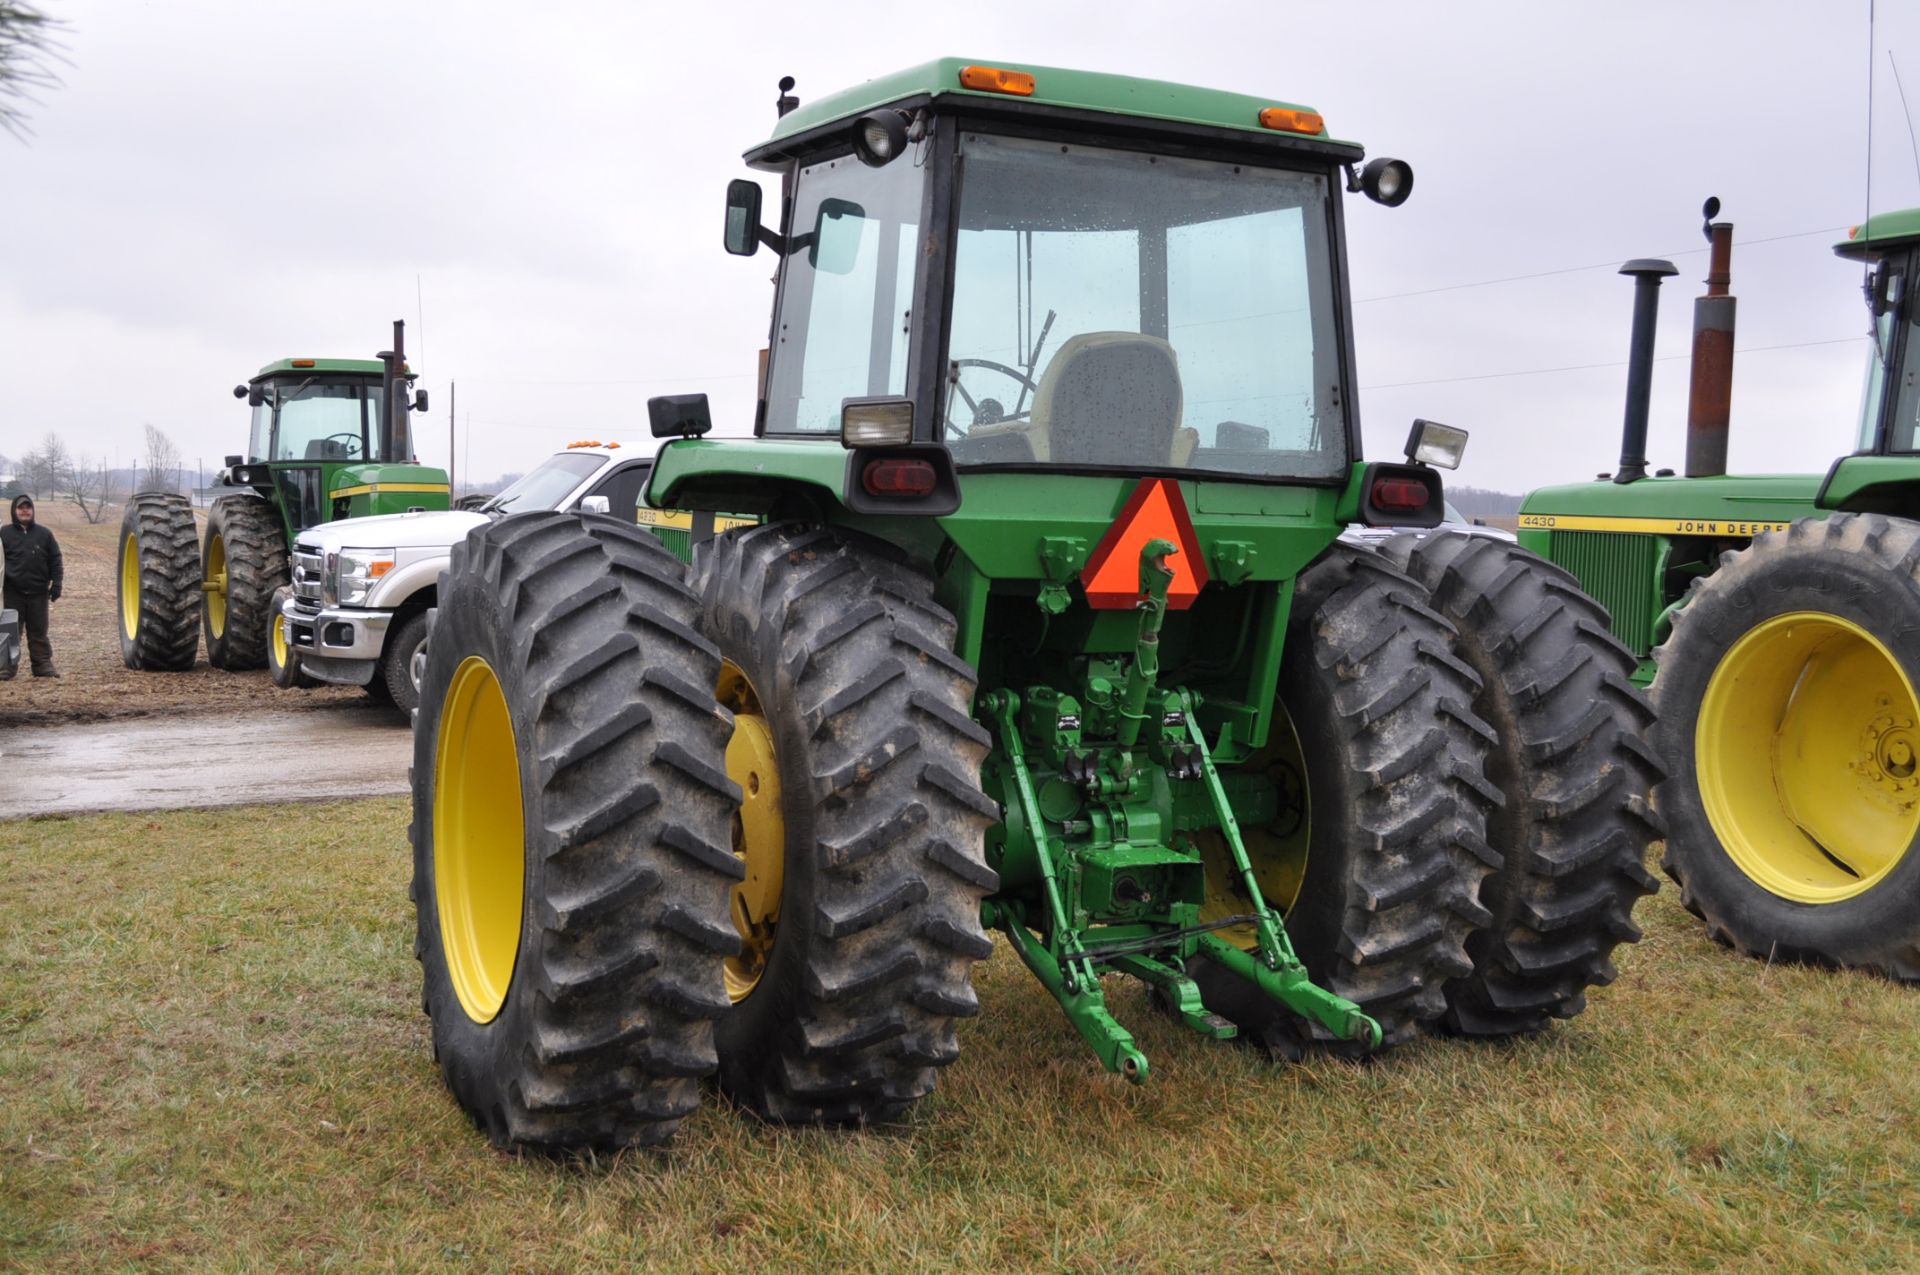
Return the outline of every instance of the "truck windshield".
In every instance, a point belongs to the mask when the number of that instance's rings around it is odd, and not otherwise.
[[[314,377],[278,379],[267,386],[267,401],[253,408],[249,461],[351,461],[388,459],[380,455],[382,394],[378,383]]]
[[[562,452],[552,456],[508,486],[482,507],[487,512],[511,513],[554,510],[587,478],[599,470],[606,460],[602,455],[577,452]]]
[[[962,140],[963,160],[943,424],[956,461],[964,466],[1048,464],[1088,468],[1212,470],[1241,476],[1329,478],[1344,474],[1348,463],[1341,355],[1333,293],[1330,194],[1326,174],[967,133]]]

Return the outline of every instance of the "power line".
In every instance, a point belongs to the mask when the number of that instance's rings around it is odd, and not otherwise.
[[[1618,269],[1620,258],[1608,261],[1416,290],[1358,298],[1354,304],[1361,304],[1491,286],[1600,269]],[[1848,227],[1835,227],[1737,241],[1736,246],[1744,247],[1808,237],[1843,233]],[[1708,252],[1708,247],[1684,249],[1656,255],[1669,258],[1696,255]]]
[[[1509,378],[1621,367],[1627,364],[1626,359],[1608,362],[1541,368],[1365,386],[1361,390],[1368,391]],[[1798,342],[1756,347],[1740,347],[1735,354],[1746,354],[1859,342],[1864,338],[1857,335],[1850,337]],[[1674,361],[1689,358],[1690,354],[1657,356],[1655,362]]]

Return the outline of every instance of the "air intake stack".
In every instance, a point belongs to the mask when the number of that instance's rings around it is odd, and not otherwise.
[[[1635,278],[1635,295],[1630,346],[1627,391],[1620,460],[1612,479],[1616,483],[1629,483],[1647,477],[1646,451],[1651,384],[1660,285],[1664,278],[1679,273],[1670,262],[1659,259],[1633,259],[1621,266],[1620,273]]]

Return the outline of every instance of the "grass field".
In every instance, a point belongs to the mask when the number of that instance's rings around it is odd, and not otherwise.
[[[1428,1041],[1360,1067],[1331,1062],[1282,1067],[1184,1033],[1124,986],[1113,997],[1154,1061],[1154,1081],[1136,1089],[1103,1074],[1035,982],[1004,950],[977,973],[984,1013],[962,1029],[963,1056],[905,1126],[862,1135],[773,1130],[711,1100],[670,1150],[569,1167],[493,1153],[439,1085],[418,1004],[402,802],[0,823],[0,1269],[447,1269],[562,1272],[607,1265],[691,1269],[1369,1270],[1920,1270],[1920,996],[1859,976],[1761,966],[1712,947],[1666,893],[1642,906],[1648,934],[1583,1016],[1542,1038],[1500,1048]]]

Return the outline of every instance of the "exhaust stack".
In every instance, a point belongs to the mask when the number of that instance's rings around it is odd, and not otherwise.
[[[1626,401],[1620,461],[1611,481],[1623,484],[1647,477],[1646,445],[1659,292],[1662,279],[1679,273],[1670,262],[1658,259],[1631,259],[1618,272],[1635,278],[1635,294],[1630,345]]]
[[[1735,335],[1736,298],[1729,294],[1732,223],[1710,221],[1703,229],[1712,246],[1706,294],[1695,299],[1685,472],[1688,477],[1718,476],[1726,474]],[[1710,219],[1719,210],[1718,200],[1709,200],[1704,214]]]
[[[381,456],[388,462],[411,461],[413,457],[407,413],[411,402],[410,388],[405,378],[404,321],[394,320],[392,350],[380,351],[376,356],[384,364],[382,382]]]

